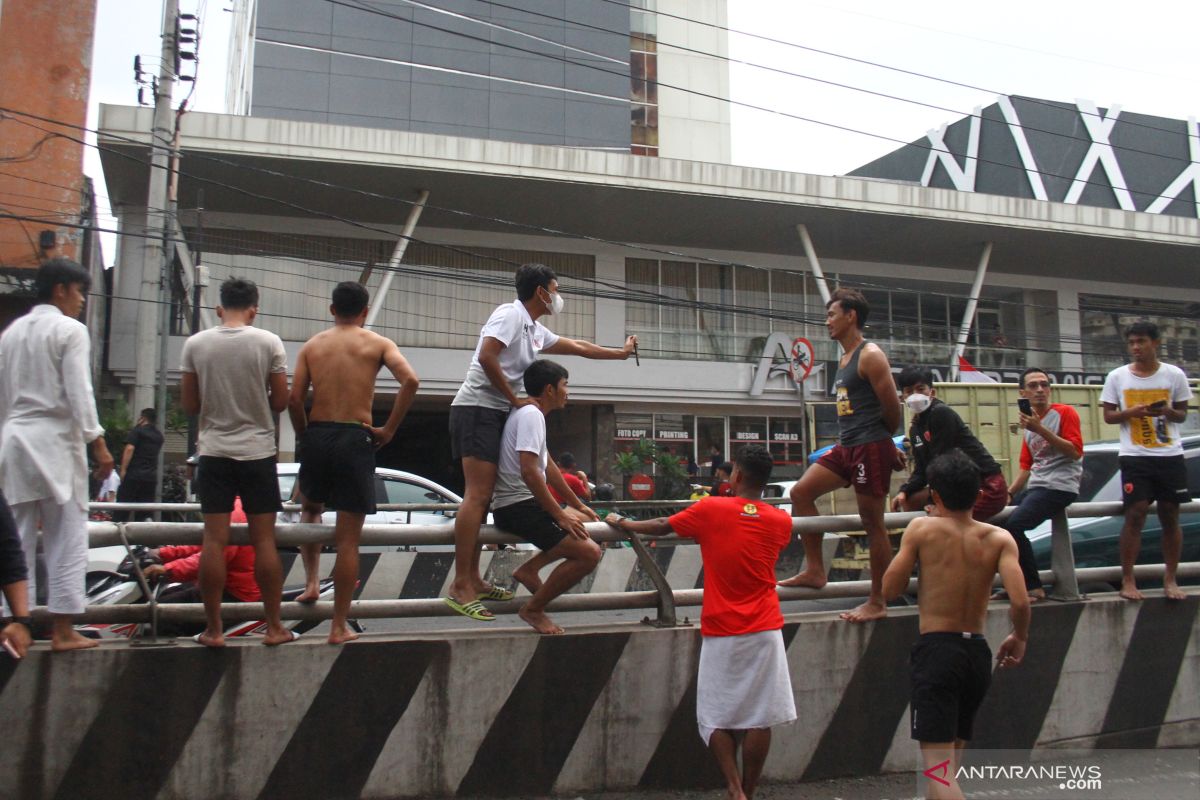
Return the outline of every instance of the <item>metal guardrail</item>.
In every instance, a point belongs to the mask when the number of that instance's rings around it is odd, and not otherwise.
[[[637,538],[632,536],[640,565],[655,584],[656,591],[562,595],[549,606],[558,611],[604,610],[657,607],[657,626],[677,626],[675,607],[701,605],[703,590],[671,590],[656,562]],[[1049,596],[1058,600],[1079,600],[1078,582],[1120,580],[1120,567],[1075,569],[1067,518],[1120,516],[1122,503],[1076,503],[1052,520],[1052,569],[1041,573],[1042,581],[1054,584]],[[89,546],[200,544],[203,533],[203,523],[131,523],[89,522]],[[203,607],[192,604],[158,604],[152,600],[147,604],[91,606],[77,618],[80,622],[107,624],[152,622],[155,618],[178,622],[203,622]],[[361,545],[452,545],[454,532],[446,525],[387,525],[364,525]],[[362,600],[353,602],[350,616],[359,618],[447,616],[454,614],[439,598],[408,600]],[[779,587],[780,600],[862,597],[869,595],[870,581],[839,581],[818,589]],[[334,526],[317,523],[276,525],[276,543],[283,546],[333,542]],[[859,515],[795,517],[792,533],[818,532],[827,533],[862,531]],[[332,618],[332,602],[308,605],[283,603],[283,619],[317,621]],[[262,619],[262,603],[223,604],[221,617],[228,622]],[[601,522],[584,526],[596,541],[623,541],[626,536]],[[486,524],[480,531],[480,543],[507,544],[522,540]],[[885,513],[885,523],[889,529],[900,529],[925,512]],[[1137,577],[1162,577],[1164,565],[1142,565],[1134,568]],[[250,544],[244,524],[232,525],[230,544]],[[1180,564],[1179,577],[1200,577],[1200,562]],[[523,600],[488,604],[503,614],[517,611]],[[668,545],[695,544],[694,540],[672,536],[656,537],[659,543]],[[1181,513],[1200,513],[1200,501],[1180,505]],[[42,606],[33,610],[35,619],[49,619],[48,612]],[[991,521],[1001,521],[1014,511],[1009,506]],[[909,583],[909,592],[916,590],[916,578]]]

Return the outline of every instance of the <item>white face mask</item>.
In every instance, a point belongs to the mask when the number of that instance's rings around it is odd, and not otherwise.
[[[932,400],[930,396],[919,393],[914,393],[905,398],[905,403],[911,412],[915,414],[919,414],[924,412],[930,407]]]
[[[564,305],[564,301],[561,295],[556,292],[550,292],[551,301],[548,307],[548,310],[551,315],[557,315],[561,313]]]

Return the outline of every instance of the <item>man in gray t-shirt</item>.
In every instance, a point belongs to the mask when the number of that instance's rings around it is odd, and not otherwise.
[[[240,496],[256,558],[256,572],[268,627],[263,644],[278,645],[296,637],[280,623],[282,572],[274,537],[275,515],[281,508],[276,472],[275,416],[287,406],[288,392],[286,355],[279,336],[252,326],[258,310],[258,289],[252,281],[231,278],[220,285],[219,326],[196,334],[186,340],[182,355],[181,399],[185,412],[199,416],[197,490],[205,525],[199,580],[206,616],[207,629],[195,638],[197,642],[213,648],[225,645],[220,610],[226,576],[225,548],[230,539],[230,520],[235,498]]]

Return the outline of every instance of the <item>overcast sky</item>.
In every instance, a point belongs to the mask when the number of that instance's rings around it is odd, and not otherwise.
[[[819,174],[843,174],[990,102],[999,94],[1018,94],[1065,102],[1085,97],[1104,107],[1119,105],[1127,111],[1178,118],[1200,115],[1200,52],[1194,37],[1200,26],[1200,1],[1164,0],[1139,6],[1113,0],[1010,0],[997,4],[942,0],[915,2],[840,0],[821,3],[804,0],[729,0],[729,28],[975,87],[963,87],[733,33],[729,35],[730,58],[902,98],[890,99],[742,64],[731,64],[732,99],[772,111],[731,107],[733,159],[737,164]],[[99,0],[91,98],[93,110],[100,103],[135,104],[132,63],[135,53],[157,66],[162,0]],[[230,0],[180,0],[182,12],[200,13],[202,25],[199,73],[192,109],[223,113]],[[104,193],[98,158],[90,148],[84,167]],[[838,125],[844,129],[788,118],[789,114]],[[106,262],[112,260],[112,243],[105,242]]]

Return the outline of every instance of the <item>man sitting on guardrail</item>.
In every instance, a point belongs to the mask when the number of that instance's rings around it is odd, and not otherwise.
[[[1077,498],[1082,475],[1083,440],[1078,412],[1070,405],[1051,403],[1051,383],[1045,370],[1033,367],[1025,370],[1020,379],[1020,395],[1029,401],[1032,415],[1019,411],[1019,425],[1024,430],[1019,461],[1021,470],[1010,488],[1010,498],[1019,497],[1019,504],[1002,526],[1013,535],[1018,547],[1020,564],[1030,598],[1034,602],[1045,598],[1032,547],[1026,533],[1062,511]]]
[[[545,416],[565,406],[568,398],[568,370],[556,363],[539,358],[524,371],[524,390],[533,403],[514,408],[503,428],[492,514],[497,527],[527,540],[541,551],[513,571],[513,576],[534,595],[518,612],[521,618],[541,634],[558,634],[564,631],[545,614],[545,606],[595,569],[602,552],[584,528],[584,522],[600,519],[569,490],[556,464],[548,458]],[[462,603],[450,596],[443,600],[457,612],[482,621],[495,619],[477,600]],[[540,569],[562,558],[563,562],[543,582],[539,575]],[[549,483],[571,504],[562,508],[550,493]]]
[[[701,618],[702,643],[697,688],[697,719],[700,731],[726,778],[730,798],[752,798],[771,744],[771,727],[797,719],[782,634],[783,619],[775,586],[775,567],[779,554],[791,541],[792,519],[787,513],[760,501],[774,462],[766,448],[751,444],[738,451],[731,477],[733,496],[707,498],[670,517],[636,522],[613,513],[604,521],[624,532],[658,536],[673,533],[695,539],[701,548],[705,580]],[[737,760],[738,734],[742,734],[742,769],[739,775]]]
[[[995,656],[998,668],[1016,667],[1024,657],[1030,621],[1030,608],[1013,538],[1000,528],[972,519],[972,510],[979,492],[980,474],[974,462],[961,451],[955,449],[932,460],[927,472],[934,509],[930,516],[914,519],[905,529],[898,552],[883,577],[884,596],[890,600],[906,592],[915,566],[920,565],[918,590],[921,638],[911,652],[911,737],[919,742],[925,766],[929,771],[949,761],[942,785],[930,782],[928,798],[963,797],[955,778],[963,745],[972,738],[973,719],[991,683],[991,652],[983,634],[993,579],[998,571],[1010,598],[1013,632],[1004,640]]]

